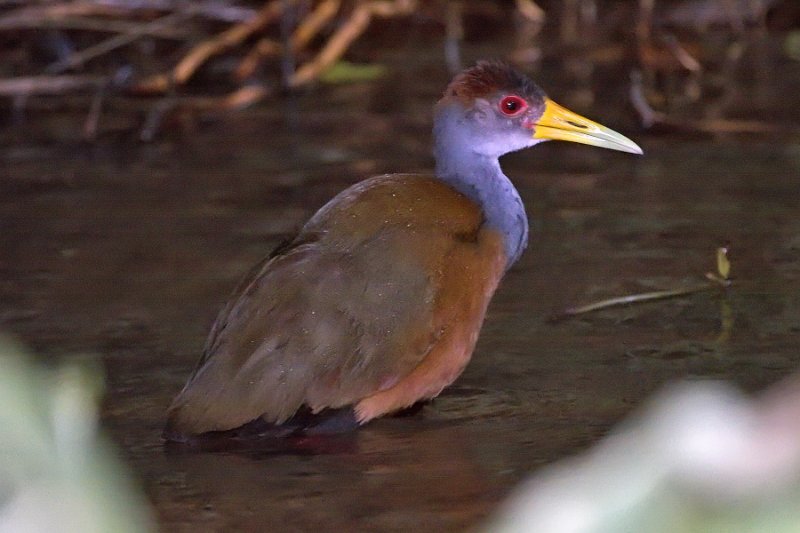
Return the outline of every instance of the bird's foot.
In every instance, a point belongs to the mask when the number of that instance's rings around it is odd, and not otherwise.
[[[392,417],[401,418],[408,417],[416,415],[422,411],[424,407],[434,402],[432,398],[427,400],[422,400],[415,403],[408,407],[399,410],[392,414]]]
[[[294,425],[296,429],[293,431],[293,435],[327,435],[345,433],[352,431],[358,428],[360,424],[357,421],[354,409],[350,406],[336,409],[326,409],[314,414],[307,408],[302,409],[283,425],[289,424]]]

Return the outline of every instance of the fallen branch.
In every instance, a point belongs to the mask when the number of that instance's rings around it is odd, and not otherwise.
[[[295,51],[304,47],[332,20],[340,8],[341,0],[324,0],[305,18],[293,33],[291,41],[292,46]]]
[[[140,30],[141,23],[123,20],[75,16],[68,17],[45,18],[33,20],[18,20],[6,21],[0,30],[43,29],[55,29],[89,31],[105,33],[132,33]],[[165,39],[180,40],[185,39],[189,33],[184,29],[166,27],[148,30],[144,35]]]
[[[366,29],[374,16],[385,18],[395,16],[411,14],[417,8],[415,0],[395,0],[393,1],[361,1],[351,14],[347,21],[334,33],[314,59],[304,64],[289,78],[289,87],[298,87],[306,84],[317,78],[324,71],[340,58],[354,40],[360,36]]]
[[[256,32],[262,29],[275,20],[281,13],[285,3],[294,3],[294,0],[285,0],[272,2],[265,5],[256,17],[230,28],[213,38],[197,45],[179,62],[173,70],[172,79],[175,84],[183,85],[195,73],[198,68],[210,58],[240,44]]]
[[[240,62],[234,73],[235,78],[239,81],[243,81],[253,75],[264,58],[278,56],[283,49],[281,44],[272,39],[266,38],[261,38],[251,49]]]
[[[290,42],[292,52],[294,53],[303,48],[334,18],[341,4],[341,0],[324,0],[304,19],[292,35]],[[284,50],[281,44],[272,39],[262,37],[241,61],[235,71],[235,78],[240,81],[244,80],[252,76],[264,58],[277,56]]]
[[[251,20],[257,12],[250,8],[226,5],[218,0],[188,2],[184,4],[170,0],[85,0],[20,7],[0,18],[0,30],[42,27],[40,25],[56,24],[61,20],[73,17],[126,17],[138,11],[150,15],[155,11],[174,13],[190,11],[193,15],[207,19],[230,23],[237,23]]]
[[[94,58],[131,43],[145,35],[161,28],[165,28],[188,19],[193,15],[190,11],[171,14],[137,26],[128,33],[120,34],[71,55],[64,60],[53,63],[46,68],[45,73],[56,74],[77,67]]]
[[[11,37],[12,47],[2,56],[13,62],[7,72],[23,72],[31,67],[31,50],[38,46],[47,52],[35,57],[34,63],[52,54],[59,60],[38,69],[47,75],[0,79],[0,96],[12,97],[26,105],[37,106],[36,100],[29,101],[24,97],[79,92],[87,96],[88,107],[83,129],[86,138],[91,139],[99,135],[105,106],[113,106],[114,110],[145,107],[146,119],[140,134],[145,139],[153,138],[176,112],[199,112],[232,110],[250,105],[275,93],[268,85],[247,84],[266,58],[282,58],[283,82],[290,87],[302,86],[329,74],[349,81],[374,77],[377,66],[364,67],[349,65],[342,60],[349,47],[378,19],[411,15],[426,4],[416,0],[259,0],[260,8],[239,7],[230,0],[65,0],[61,2],[50,0],[0,0],[0,32],[20,32],[29,43],[16,44],[16,34]],[[239,87],[224,97],[187,97],[182,88],[216,56],[232,52],[240,57],[228,80]],[[102,72],[119,64],[119,49],[143,37],[179,42],[159,42],[148,49],[126,51],[121,59],[127,75],[123,81],[117,74],[96,75],[67,73],[71,68]],[[516,0],[517,9],[525,21],[542,22],[545,14],[534,0]],[[223,22],[223,26],[197,23],[190,26],[182,22],[197,18]],[[187,38],[193,38],[199,32],[206,32],[184,52],[179,48]],[[161,96],[155,101],[135,102],[135,96]],[[68,30],[45,35],[40,29]],[[114,59],[106,62],[96,60],[107,57]],[[84,48],[75,51],[75,42]],[[155,51],[162,57],[151,57]]]
[[[116,7],[120,10],[127,12],[138,10],[150,13],[154,10],[165,11],[182,11],[187,9],[191,10],[194,15],[211,20],[230,23],[246,22],[256,16],[256,10],[248,7],[229,5],[219,0],[208,0],[204,1],[194,0],[190,2],[177,2],[173,0],[94,0],[92,3],[108,7]]]
[[[120,14],[119,10],[99,6],[91,2],[73,2],[34,6],[22,7],[14,10],[0,18],[0,30],[10,30],[23,28],[34,27],[42,21],[54,21],[74,17],[103,16],[112,16],[116,14]]]

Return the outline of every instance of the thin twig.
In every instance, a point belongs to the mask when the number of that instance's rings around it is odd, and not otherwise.
[[[109,76],[91,75],[62,75],[58,76],[35,76],[0,79],[0,96],[7,96],[61,94],[72,91],[77,91],[101,86],[107,83]]]
[[[215,0],[184,2],[176,2],[172,0],[84,0],[79,1],[46,3],[42,5],[26,6],[14,9],[0,19],[0,29],[14,29],[37,24],[41,21],[56,21],[68,17],[87,17],[91,16],[114,17],[123,17],[139,12],[150,15],[156,10],[169,13],[190,12],[194,15],[207,19],[230,23],[244,22],[253,18],[257,14],[253,8],[231,5]],[[30,3],[23,0],[19,4]]]
[[[38,6],[28,6],[15,9],[0,18],[0,30],[15,29],[29,27],[45,20],[57,20],[70,17],[93,16],[104,16],[111,15],[108,8],[101,7],[89,2],[72,2],[67,4],[62,3]]]
[[[445,27],[445,57],[449,72],[453,75],[463,69],[461,54],[461,47],[464,36],[463,21],[463,6],[461,0],[448,0],[445,15],[446,22]]]
[[[709,134],[723,134],[750,133],[760,134],[780,131],[780,125],[763,121],[716,118],[705,118],[697,120],[673,118],[664,113],[654,110],[647,101],[642,82],[642,73],[637,70],[631,73],[631,84],[629,94],[631,104],[639,115],[642,127],[650,129],[655,126],[665,127],[675,131]]]
[[[211,39],[204,41],[192,49],[174,68],[172,77],[175,84],[184,84],[196,71],[202,65],[210,58],[240,44],[249,37],[269,24],[279,16],[283,7],[283,1],[274,1],[265,5],[256,17],[228,29]]]
[[[37,19],[18,19],[6,20],[0,24],[0,30],[37,29],[57,29],[90,31],[106,33],[132,33],[140,30],[142,23],[123,20],[117,20],[105,18],[97,18],[78,16],[60,16],[58,17],[45,17]],[[187,30],[180,28],[167,28],[156,28],[150,31],[146,31],[143,35],[166,39],[183,40],[188,34]]]
[[[142,142],[151,142],[155,137],[157,133],[161,128],[164,118],[167,114],[177,106],[177,101],[173,95],[169,95],[163,98],[150,108],[146,116],[142,127],[140,131],[139,137]]]
[[[301,66],[289,80],[289,86],[298,87],[306,84],[314,80],[340,58],[354,40],[360,36],[367,28],[373,16],[385,18],[387,17],[407,15],[416,9],[416,1],[412,0],[376,1],[360,2],[348,19],[330,38],[314,59]]]
[[[256,16],[256,10],[248,7],[233,5],[217,0],[210,0],[202,1],[194,0],[190,2],[177,2],[173,0],[94,0],[93,3],[108,7],[116,7],[120,10],[127,12],[136,10],[150,13],[154,10],[167,11],[182,11],[188,9],[195,15],[207,19],[230,23],[246,22]]]
[[[293,33],[292,39],[291,43],[295,51],[303,48],[331,21],[338,11],[341,4],[341,0],[324,0],[306,17]]]
[[[690,72],[696,73],[702,71],[702,66],[700,62],[692,56],[674,35],[670,34],[665,34],[661,37],[669,51],[683,68]]]
[[[585,313],[610,307],[670,298],[716,289],[726,289],[731,286],[732,282],[730,278],[731,266],[729,255],[730,250],[728,245],[716,248],[716,272],[707,272],[705,276],[709,283],[682,288],[644,293],[608,299],[598,302],[574,308],[569,308],[551,317],[549,321],[554,322]]]
[[[260,39],[251,49],[240,62],[237,66],[234,72],[234,76],[237,80],[242,81],[253,75],[264,58],[278,56],[283,48],[281,44],[272,39],[264,37]]]
[[[612,298],[589,304],[577,307],[568,308],[552,316],[549,321],[555,322],[579,315],[607,308],[645,302],[672,298],[711,290],[730,285],[730,281],[726,281],[724,285],[718,283],[706,283],[682,288],[667,290],[649,292]]]
[[[372,17],[372,12],[366,4],[362,4],[354,10],[348,19],[330,38],[314,59],[304,64],[289,79],[289,87],[298,87],[306,84],[317,78],[325,70],[341,57],[350,44],[366,30]]]
[[[546,21],[546,12],[533,0],[516,0],[516,6],[518,11],[523,18],[529,22],[541,25]]]
[[[317,5],[313,11],[303,19],[299,26],[294,30],[290,41],[292,54],[303,49],[335,16],[341,4],[341,0],[325,0]],[[264,58],[279,55],[283,50],[283,46],[274,40],[262,37],[241,61],[235,71],[235,78],[241,81],[250,78]]]
[[[656,111],[652,108],[647,100],[643,84],[643,77],[642,72],[638,70],[633,70],[630,75],[631,81],[629,95],[631,103],[639,115],[641,123],[644,128],[648,129],[658,123],[663,122],[665,118],[664,114]]]
[[[69,69],[77,67],[94,58],[126,45],[157,29],[166,27],[190,18],[193,14],[189,11],[174,13],[138,26],[128,33],[117,35],[69,56],[66,60],[54,62],[44,70],[50,74],[57,74]]]
[[[650,41],[652,35],[653,19],[653,14],[655,7],[655,0],[639,0],[639,7],[635,33],[640,45],[643,43]]]
[[[83,126],[83,138],[90,141],[95,139],[97,136],[103,104],[109,89],[108,85],[103,85],[97,89],[92,99],[91,105]]]

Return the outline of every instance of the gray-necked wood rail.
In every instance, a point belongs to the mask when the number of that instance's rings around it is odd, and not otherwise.
[[[501,62],[481,62],[456,76],[435,108],[434,143],[436,166],[434,175],[394,174],[372,177],[341,192],[317,212],[291,242],[278,248],[241,283],[213,325],[202,357],[191,378],[170,407],[164,436],[170,440],[187,440],[204,433],[226,431],[257,424],[313,430],[330,412],[353,427],[435,397],[459,376],[470,359],[491,298],[505,272],[517,261],[527,244],[528,220],[519,194],[499,166],[499,156],[549,140],[567,140],[641,155],[641,149],[626,137],[555,104],[534,82]],[[301,411],[307,414],[300,425],[291,425]]]

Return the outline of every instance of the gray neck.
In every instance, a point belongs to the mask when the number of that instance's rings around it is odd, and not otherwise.
[[[527,245],[528,237],[528,221],[524,206],[517,191],[509,179],[503,174],[498,161],[498,156],[481,154],[471,149],[469,127],[450,119],[447,112],[438,114],[434,132],[434,153],[436,160],[436,176],[478,204],[484,213],[486,226],[499,232],[503,236],[506,255],[508,259],[507,269],[518,260]]]

